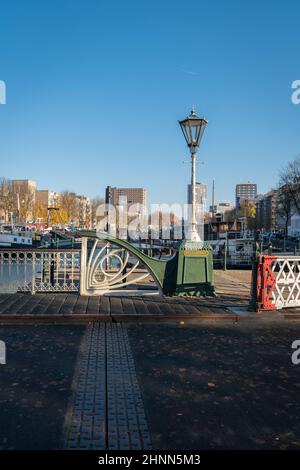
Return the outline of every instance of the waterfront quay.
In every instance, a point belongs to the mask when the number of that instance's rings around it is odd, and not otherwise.
[[[299,403],[300,369],[291,362],[291,344],[300,334],[300,325],[296,309],[260,313],[248,312],[251,275],[249,271],[215,271],[216,297],[198,298],[147,296],[80,296],[76,293],[0,294],[0,338],[6,345],[6,361],[1,366],[0,449],[75,449],[88,450],[165,449],[298,449],[300,444],[300,407]]]

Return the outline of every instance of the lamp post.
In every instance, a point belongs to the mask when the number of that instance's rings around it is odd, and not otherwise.
[[[190,241],[194,241],[198,242],[201,241],[199,235],[197,231],[196,210],[196,157],[205,128],[207,124],[207,120],[203,117],[198,117],[196,114],[194,107],[193,107],[190,115],[186,118],[180,121],[179,122],[181,128],[187,144],[190,150],[191,154],[192,163],[191,168],[191,181],[192,203],[191,226]]]

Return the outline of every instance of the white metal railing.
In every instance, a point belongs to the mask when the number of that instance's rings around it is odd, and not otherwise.
[[[257,310],[271,310],[292,307],[300,307],[300,256],[260,255],[257,265],[257,284],[256,288],[257,294]]]
[[[55,292],[60,291],[67,292],[72,291],[79,292],[80,274],[80,250],[63,250],[15,249],[0,249],[0,292]]]
[[[252,254],[246,253],[238,253],[240,254],[235,254],[229,255],[227,259],[229,264],[236,265],[245,265],[249,266],[252,264],[253,256]]]
[[[86,237],[82,237],[81,249],[15,248],[0,248],[0,293],[29,292],[33,294],[37,292],[77,292],[83,295],[103,295],[107,294],[128,295],[140,295],[144,292],[150,295],[159,292],[159,286],[148,265],[144,262],[145,258],[139,256],[134,250],[127,246],[123,247],[117,240],[111,241]],[[167,250],[170,256],[171,248],[162,246],[153,246],[149,247],[141,246],[139,252],[149,249],[152,256],[156,254],[161,261],[164,257],[158,255],[159,249],[163,253]]]
[[[81,250],[71,249],[26,249],[0,248],[0,293],[30,292],[33,294],[37,292],[79,292],[83,295],[99,295],[110,292],[123,292],[124,288],[129,287],[131,291],[139,284],[139,293],[142,287],[152,291],[154,287],[147,280],[149,273],[137,258],[131,256],[128,251],[109,243],[97,240],[88,246],[88,240],[84,237]],[[148,286],[143,286],[145,280]]]
[[[224,266],[226,263],[226,266],[237,266],[235,267],[244,266],[252,266],[253,256],[254,255],[246,253],[228,254],[222,253],[221,255],[219,254],[213,256],[214,267]]]
[[[296,257],[277,256],[272,265],[272,269],[275,279],[275,283],[273,291],[273,300],[277,308],[295,307],[300,305],[300,258],[295,256]]]

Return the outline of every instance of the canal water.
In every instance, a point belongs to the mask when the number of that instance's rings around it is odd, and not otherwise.
[[[70,258],[61,257],[59,267],[56,263],[53,268],[53,272],[51,276],[49,260],[45,263],[43,269],[43,263],[36,257],[34,268],[31,262],[19,262],[17,263],[0,262],[0,293],[15,293],[18,291],[31,291],[31,287],[33,282],[39,285],[42,278],[47,287],[42,290],[51,290],[51,285],[55,284],[56,285],[67,286],[73,283],[74,286],[79,286],[80,266],[80,255],[76,253],[73,259],[73,265]],[[117,259],[112,259],[109,266],[117,267],[119,263]],[[96,249],[95,255],[99,252]],[[50,289],[48,288],[50,284]]]
[[[0,263],[0,293],[15,293],[18,291],[31,291],[32,285],[34,284],[38,291],[42,284],[45,284],[41,290],[51,290],[51,286],[61,285],[61,287],[67,287],[73,284],[77,286],[79,285],[79,270],[80,261],[79,256],[75,256],[72,263],[70,260],[61,259],[59,264],[51,262],[52,260],[43,263],[37,258],[33,267],[32,263],[21,262],[19,263]],[[71,290],[77,290],[72,288]]]
[[[33,271],[31,265],[23,264],[0,264],[0,293],[14,293],[18,291],[22,287],[30,284],[32,280]]]

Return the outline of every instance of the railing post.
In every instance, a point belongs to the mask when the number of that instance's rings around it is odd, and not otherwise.
[[[80,256],[80,295],[87,295],[86,288],[86,284],[87,264],[87,243],[88,239],[84,236],[82,239],[81,251]]]
[[[225,240],[224,245],[224,261],[223,270],[226,271],[227,269],[227,243]]]
[[[54,258],[55,260],[55,256],[52,252],[50,255],[49,263],[50,261],[50,282],[51,286],[54,286],[55,282],[54,281],[55,263]]]
[[[35,264],[36,266],[35,260],[36,262],[35,258],[35,254],[33,251],[32,256],[32,279],[31,294],[34,295],[35,293]]]
[[[252,269],[251,290],[251,295],[249,309],[252,310],[257,310],[257,283],[258,277],[259,255],[259,244],[257,241],[253,243],[253,250]]]
[[[109,271],[111,267],[110,260],[109,261],[109,256],[107,256],[106,259],[106,270]],[[110,244],[111,243],[107,242],[106,255],[108,255],[110,248]]]

